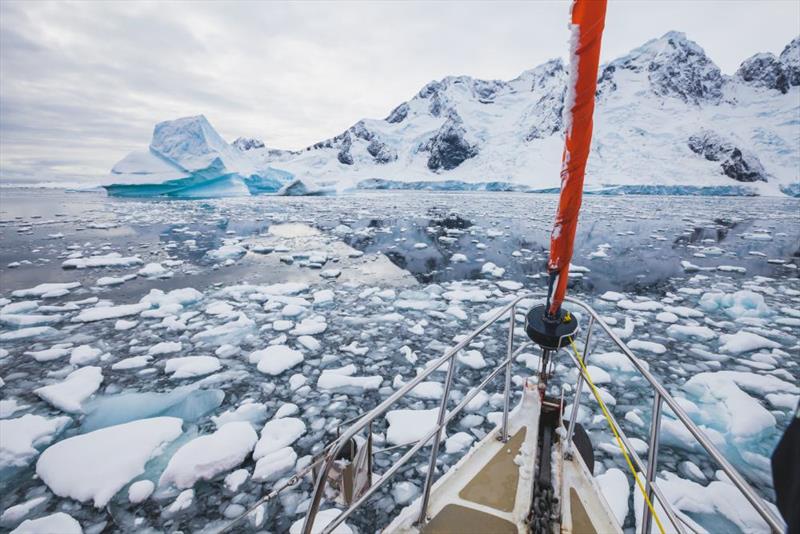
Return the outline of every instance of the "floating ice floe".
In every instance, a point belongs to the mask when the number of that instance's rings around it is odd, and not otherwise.
[[[0,516],[0,524],[7,525],[17,523],[30,514],[30,512],[48,501],[50,496],[44,496],[34,497],[14,506],[7,508]]]
[[[290,333],[297,336],[306,335],[314,335],[322,333],[328,328],[324,318],[318,317],[316,318],[310,318],[304,319],[293,328]]]
[[[270,482],[278,479],[293,469],[297,460],[297,454],[292,448],[287,446],[276,451],[265,455],[257,461],[252,477],[253,481],[264,482]]]
[[[265,404],[251,401],[245,401],[234,410],[229,410],[217,416],[213,416],[212,420],[218,428],[230,422],[245,421],[255,425],[260,425],[267,419],[267,408]]]
[[[64,416],[49,418],[37,415],[27,414],[15,419],[0,419],[0,469],[11,467],[21,467],[27,465],[32,458],[39,454],[37,448],[48,444],[67,426],[71,423],[71,418]]]
[[[32,288],[18,290],[12,291],[12,296],[17,298],[36,297],[43,297],[49,294],[60,293],[63,291],[69,291],[81,286],[80,282],[69,282],[67,283],[46,283],[40,284]]]
[[[129,486],[128,493],[128,501],[133,504],[138,504],[148,499],[155,489],[155,485],[153,481],[144,479],[146,480],[140,480],[133,483]]]
[[[291,348],[285,345],[273,345],[264,349],[252,352],[248,358],[250,362],[257,365],[257,369],[262,373],[275,376],[303,362],[304,358],[302,352]]]
[[[591,363],[607,370],[632,373],[637,371],[635,366],[627,356],[620,352],[610,352],[608,353],[603,353],[591,354],[589,359]],[[644,369],[649,370],[649,366],[647,362],[637,358],[637,361]]]
[[[291,445],[306,432],[306,426],[301,419],[292,417],[279,418],[273,419],[265,424],[261,431],[261,436],[257,443],[253,452],[253,458],[257,460]]]
[[[111,365],[112,370],[124,370],[139,369],[147,366],[152,358],[150,355],[144,355],[140,356],[137,356],[125,358]]]
[[[43,339],[55,336],[59,334],[58,330],[49,326],[38,326],[34,327],[29,327],[10,331],[0,334],[0,342],[8,342],[29,339]]]
[[[62,264],[62,268],[67,269],[80,269],[104,267],[128,267],[142,265],[143,263],[142,259],[136,256],[124,257],[119,253],[114,252],[104,255],[82,257],[65,260]]]
[[[95,282],[95,286],[100,287],[113,286],[120,285],[137,277],[133,274],[131,274],[118,277],[104,277],[98,278]]]
[[[110,427],[65,439],[46,449],[37,460],[36,473],[54,494],[83,502],[92,501],[97,508],[103,508],[114,495],[134,478],[142,474],[148,461],[162,452],[163,446],[181,435],[182,420],[172,416],[140,420]]]
[[[216,372],[222,368],[218,358],[211,356],[189,356],[185,357],[167,359],[165,366],[165,373],[171,373],[171,379],[183,379],[201,376]]]
[[[670,325],[666,331],[669,336],[678,339],[692,338],[707,341],[716,338],[717,334],[709,328],[704,326],[680,325]]]
[[[356,371],[355,366],[351,364],[339,369],[329,369],[323,370],[318,379],[317,386],[321,389],[325,390],[348,391],[374,390],[379,388],[383,380],[381,376],[352,376]]]
[[[79,366],[94,362],[102,355],[103,351],[88,345],[81,345],[71,349],[69,363],[75,366]]]
[[[617,302],[624,299],[626,297],[621,293],[611,291],[607,291],[598,298],[610,302]]]
[[[691,529],[700,532],[729,532],[733,526],[741,532],[769,532],[770,528],[738,489],[727,480],[715,480],[705,486],[689,480],[683,479],[672,473],[657,477],[657,484],[679,516]],[[634,510],[636,522],[636,531],[640,531],[642,511],[645,505],[641,492],[637,491],[634,494]],[[703,525],[708,528],[703,528],[690,518],[687,514],[704,519]],[[660,505],[656,505],[656,510],[660,517],[665,517],[664,510]]]
[[[229,473],[224,479],[225,488],[232,492],[237,492],[240,486],[246,482],[250,475],[247,469],[241,468]]]
[[[389,426],[386,435],[386,441],[391,444],[396,445],[402,445],[414,443],[418,441],[436,427],[439,408],[435,408],[427,410],[402,409],[389,411],[386,416]],[[445,434],[445,429],[442,429],[442,438]]]
[[[495,278],[499,278],[503,276],[506,270],[502,268],[491,262],[487,262],[482,265],[481,272],[482,273]]]
[[[662,309],[663,305],[658,302],[650,300],[634,301],[627,299],[621,299],[616,302],[617,306],[623,309],[634,311],[649,312],[658,311]]]
[[[196,438],[182,446],[171,458],[159,480],[159,486],[172,485],[180,489],[192,488],[198,480],[210,480],[218,475],[229,471],[243,462],[252,450],[258,438],[256,432],[248,422],[232,422],[222,426],[213,433]]]
[[[69,413],[81,413],[83,402],[98,390],[103,380],[102,371],[100,367],[87,366],[72,372],[61,382],[39,388],[33,391],[38,396],[55,407]]]
[[[413,483],[408,481],[399,481],[392,484],[391,494],[397,504],[401,505],[405,505],[411,502],[420,492],[419,487]]]
[[[757,334],[745,331],[741,331],[735,334],[724,334],[719,337],[721,344],[719,351],[731,354],[739,354],[753,351],[765,348],[780,348],[781,344],[777,342],[763,337]]]
[[[216,345],[237,344],[244,338],[255,330],[255,322],[242,313],[240,313],[237,319],[224,324],[212,327],[203,331],[199,332],[192,337],[192,341],[201,341]]]
[[[168,270],[164,266],[159,263],[147,263],[143,268],[138,271],[138,275],[148,278],[168,278],[173,276],[173,272]]]
[[[206,253],[207,256],[213,260],[218,261],[233,260],[237,260],[244,256],[247,252],[245,248],[237,244],[230,244],[228,245],[224,245],[217,249],[211,250]]]
[[[465,432],[459,432],[452,435],[445,440],[445,452],[449,454],[459,453],[469,448],[475,439],[474,436]]]
[[[731,294],[716,292],[708,292],[703,294],[697,304],[705,311],[710,312],[721,311],[733,319],[744,317],[768,317],[771,313],[766,304],[763,296],[750,290],[741,290]]]
[[[4,314],[0,313],[0,324],[2,324],[14,328],[20,328],[56,324],[63,320],[63,315],[59,314],[46,315],[38,314],[23,314],[19,313],[11,314]]]
[[[631,483],[625,473],[621,470],[617,468],[611,468],[604,473],[595,477],[595,481],[598,483],[602,494],[620,525],[624,524],[626,518],[628,513],[628,506],[631,488]]]
[[[67,513],[61,512],[57,512],[50,515],[35,519],[28,519],[22,522],[11,534],[43,534],[47,533],[58,534],[83,534],[83,530],[79,522]]]
[[[133,315],[137,315],[150,307],[146,304],[139,303],[114,306],[98,306],[81,311],[81,312],[70,320],[75,323],[88,322],[93,322],[110,319],[116,319]]]
[[[70,344],[63,345],[59,344],[43,350],[30,350],[25,352],[25,355],[31,357],[38,362],[47,362],[61,358],[71,353],[72,349]]]
[[[667,348],[663,345],[659,343],[645,340],[634,339],[627,343],[628,347],[632,350],[641,350],[652,353],[657,354],[662,354],[666,352]]]
[[[702,405],[694,417],[704,423],[739,438],[753,438],[774,427],[776,423],[775,416],[756,399],[745,392],[743,388],[752,391],[756,391],[762,394],[781,392],[793,394],[800,393],[800,387],[770,375],[759,375],[751,373],[734,371],[702,372],[693,376],[683,385],[683,389]]]

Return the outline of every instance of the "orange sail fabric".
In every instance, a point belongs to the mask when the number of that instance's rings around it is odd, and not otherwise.
[[[585,169],[590,150],[600,50],[606,10],[606,0],[574,0],[571,12],[571,48],[570,77],[565,98],[566,119],[565,124],[566,133],[561,172],[561,189],[557,214],[551,236],[550,253],[548,268],[551,279],[548,293],[549,315],[556,316],[566,293],[570,261],[573,253],[573,245],[582,198]]]

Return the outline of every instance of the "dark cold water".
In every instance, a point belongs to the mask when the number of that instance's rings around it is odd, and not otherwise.
[[[0,335],[49,325],[50,331],[0,339],[0,375],[3,379],[1,422],[32,414],[52,418],[66,413],[34,393],[35,388],[60,381],[81,364],[69,365],[71,349],[87,344],[104,354],[88,364],[102,368],[103,384],[69,416],[72,424],[34,444],[35,453],[16,455],[0,467],[0,510],[45,496],[24,516],[0,519],[0,528],[13,528],[23,520],[63,510],[79,520],[85,530],[213,530],[240,513],[291,471],[229,490],[221,480],[234,469],[255,470],[252,458],[196,483],[190,504],[183,510],[170,509],[180,491],[162,486],[141,505],[128,502],[127,483],[104,508],[54,493],[35,473],[36,455],[52,443],[107,426],[162,415],[182,418],[185,431],[135,479],[158,480],[171,454],[191,439],[218,429],[212,418],[249,402],[263,404],[262,415],[251,420],[257,432],[286,403],[295,403],[307,430],[291,444],[301,463],[334,437],[335,425],[374,406],[481,321],[479,317],[506,302],[521,290],[543,291],[549,232],[557,196],[515,193],[378,192],[332,197],[151,201],[113,199],[99,193],[3,189],[0,193],[0,297],[4,307],[35,300],[28,311],[0,311]],[[720,435],[720,447],[767,499],[773,499],[767,460],[798,400],[800,371],[800,203],[797,199],[621,196],[585,198],[575,249],[571,292],[593,304],[620,332],[671,391],[696,407],[695,420]],[[685,512],[708,529],[748,530],[749,523],[736,523],[705,489],[718,478],[715,466],[678,432],[665,432],[660,468],[692,482],[707,510]],[[605,363],[613,380],[600,384],[613,400],[612,409],[628,434],[646,440],[651,401],[641,381]],[[87,322],[78,319],[83,310],[136,303],[153,289],[165,291],[189,287],[202,292],[202,299],[152,310],[149,315],[116,318]],[[267,506],[264,521],[244,523],[249,530],[284,531],[303,514],[311,486],[305,482]],[[598,461],[594,475],[624,464],[594,403],[585,396],[580,417],[592,436]],[[408,490],[388,485],[349,524],[367,533],[379,528],[404,505]],[[450,425],[448,435],[463,431],[477,440],[493,428],[502,384],[492,384],[485,402]],[[464,368],[457,379],[456,398],[470,389],[504,354],[504,330],[498,327],[481,336],[473,346],[488,362],[485,370]],[[302,350],[304,361],[276,376],[260,374],[247,355],[272,343]],[[379,389],[318,389],[320,371],[355,364],[357,376],[382,376]],[[220,369],[176,379],[164,371],[169,358],[217,355]],[[180,351],[149,358],[141,367],[111,368],[122,359],[143,355],[160,342],[181,343]],[[306,320],[327,325],[323,332],[311,334],[321,345],[313,350],[300,343],[293,327]],[[118,267],[64,268],[62,264],[115,254],[130,261]],[[14,291],[62,281],[81,284],[60,294],[13,296]],[[420,487],[426,457],[421,454],[395,477]],[[742,351],[724,336],[753,333],[773,343]],[[537,355],[529,353],[516,363],[515,383],[534,372]],[[563,357],[556,368],[557,384],[574,382],[575,370]],[[251,323],[215,337],[202,334],[243,316]],[[25,353],[63,347],[64,356],[41,362]],[[431,409],[437,399],[415,398],[397,408]],[[382,472],[402,451],[376,458],[376,472]],[[447,470],[461,455],[442,453],[438,469]],[[699,335],[669,329],[674,325],[708,329]],[[612,351],[610,343],[599,339],[594,355]],[[288,282],[302,284],[289,291],[271,286]],[[733,416],[753,419],[752,425],[733,422]],[[314,294],[330,289],[332,301]],[[405,357],[409,349],[419,358],[415,363]],[[672,486],[676,500],[685,488]]]

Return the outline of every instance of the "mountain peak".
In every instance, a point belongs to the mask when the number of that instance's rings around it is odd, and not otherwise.
[[[718,103],[721,99],[723,79],[720,70],[706,55],[704,49],[681,32],[671,31],[658,38],[650,40],[627,55],[613,61],[604,67],[598,83],[598,93],[603,94],[613,93],[617,88],[616,79],[619,71],[629,71],[642,78],[646,77],[651,90],[658,95],[676,97],[688,103],[697,104],[704,102]]]

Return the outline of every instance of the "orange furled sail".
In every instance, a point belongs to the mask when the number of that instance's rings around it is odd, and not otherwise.
[[[571,12],[571,40],[570,77],[565,98],[565,145],[562,157],[560,199],[551,237],[548,271],[550,276],[547,305],[547,315],[557,317],[566,292],[569,270],[582,196],[585,171],[590,150],[593,125],[593,116],[601,42],[607,4],[606,0],[573,0]]]

